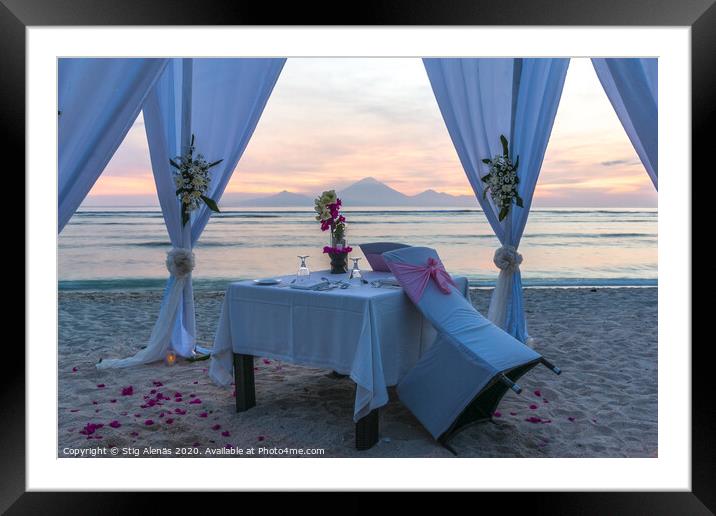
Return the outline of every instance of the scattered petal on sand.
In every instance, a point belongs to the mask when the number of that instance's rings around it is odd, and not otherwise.
[[[200,399],[198,398],[194,398],[188,403],[191,404],[200,404],[202,403]]]
[[[510,412],[510,415],[515,416],[518,414],[515,412]]]
[[[118,401],[115,399],[110,399],[110,401],[109,399],[110,403],[115,403]]]
[[[134,391],[133,390],[133,386],[126,386],[128,387],[123,387],[121,392],[122,396],[128,396],[133,395]]]
[[[540,397],[541,397],[541,391],[539,390],[535,390],[534,393],[535,396]]]
[[[119,428],[122,426],[120,422],[116,420],[114,420],[109,423],[109,425],[110,427],[115,428]]]
[[[228,431],[223,431],[221,435],[225,437],[229,437],[230,436],[230,432]]]
[[[260,434],[257,438],[258,441],[263,441],[265,440],[265,436],[261,435]]]
[[[575,417],[569,416],[568,419],[569,421],[573,422],[575,421]]]
[[[164,421],[168,424],[172,424],[174,420],[173,418],[168,418]]]
[[[220,424],[216,424],[212,426],[212,430],[216,430],[215,431],[220,429],[221,427],[221,425]]]
[[[207,418],[208,416],[207,412],[201,412],[199,415],[200,418]]]
[[[532,404],[528,407],[533,410],[534,410],[538,408],[538,406],[534,404]]]
[[[543,399],[543,402],[546,404],[550,402],[546,399]]]
[[[526,418],[526,421],[532,423],[539,423],[541,422],[541,418],[535,416],[531,416],[528,418]]]
[[[70,412],[77,412],[80,410],[78,409],[70,409]]]
[[[136,414],[135,412],[134,417],[141,417],[141,414],[137,413]]]
[[[201,445],[200,444],[199,442],[196,442],[192,444],[193,447],[197,447]]]
[[[153,384],[155,387],[159,387],[163,386],[163,383],[160,381],[153,380]]]
[[[154,395],[155,393],[156,395],[157,391],[156,389],[152,389],[151,391],[150,389],[150,394]]]
[[[105,384],[97,384],[97,388],[101,388],[99,389],[105,388]]]
[[[187,411],[185,409],[177,408],[173,411],[177,414],[183,415],[186,414]]]
[[[147,426],[150,426],[154,424],[154,421],[152,419],[148,419],[143,423]]]
[[[198,384],[198,381],[194,381],[193,384],[196,384],[194,385]]]
[[[268,359],[265,358],[262,360],[264,364],[269,365],[271,364],[271,361]]]
[[[502,414],[498,411],[495,411],[493,414],[494,417],[500,418]]]
[[[73,367],[72,370],[73,373],[78,372],[79,368],[78,370],[78,367]]]
[[[139,433],[135,431],[134,431],[130,433],[130,436],[135,437],[139,436]]]
[[[99,403],[95,400],[93,400],[92,403],[93,405],[97,405]]]

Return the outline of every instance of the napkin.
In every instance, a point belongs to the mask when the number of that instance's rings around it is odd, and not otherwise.
[[[297,282],[291,284],[290,288],[302,290],[316,290],[328,286],[330,282],[323,280],[316,279],[314,280],[307,280],[301,283]]]

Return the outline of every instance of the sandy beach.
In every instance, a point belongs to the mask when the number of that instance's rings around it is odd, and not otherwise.
[[[58,456],[67,458],[69,449],[124,447],[191,447],[219,449],[229,445],[242,448],[318,448],[325,457],[453,457],[448,451],[437,444],[400,402],[391,388],[391,402],[381,410],[381,440],[370,451],[354,450],[354,425],[351,418],[354,400],[354,385],[348,378],[333,378],[330,372],[262,359],[255,360],[257,406],[245,413],[235,414],[232,390],[215,386],[207,375],[208,361],[188,362],[181,360],[174,366],[158,364],[121,370],[96,370],[95,363],[101,358],[129,357],[147,342],[160,305],[161,292],[61,292],[59,296],[59,431]],[[461,457],[657,457],[657,288],[572,288],[568,289],[525,289],[525,303],[530,333],[536,338],[535,348],[564,370],[560,377],[539,366],[521,379],[522,396],[507,392],[492,422],[476,425],[459,434],[452,443]],[[224,292],[196,292],[197,334],[201,344],[211,345]],[[476,308],[486,314],[490,290],[474,289],[470,292]]]

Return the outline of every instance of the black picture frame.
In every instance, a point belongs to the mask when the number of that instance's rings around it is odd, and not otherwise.
[[[165,0],[0,0],[0,122],[3,126],[2,139],[6,152],[12,152],[19,161],[16,166],[24,168],[25,130],[25,31],[28,26],[144,25],[464,25],[631,26],[691,26],[692,116],[692,168],[708,173],[713,167],[712,142],[708,140],[709,129],[716,121],[716,5],[713,0],[523,0],[516,1],[460,0],[448,2],[422,0],[364,1],[339,8],[337,3],[312,2],[282,3],[205,0],[199,3]],[[710,342],[704,340],[692,348],[692,491],[685,492],[509,494],[511,508],[526,507],[552,513],[605,514],[709,514],[716,511],[716,494],[713,486],[716,475],[716,434],[709,381],[711,365],[706,355]],[[3,439],[0,448],[0,510],[9,509],[8,514],[125,513],[136,507],[138,495],[127,493],[25,493],[25,374],[24,354],[18,352],[3,370],[3,387],[0,391],[0,407]],[[173,503],[186,504],[186,496],[174,495],[159,502],[142,502],[143,511],[168,510]],[[280,496],[272,499],[272,509],[279,508],[284,501]],[[668,344],[686,346],[688,342]]]

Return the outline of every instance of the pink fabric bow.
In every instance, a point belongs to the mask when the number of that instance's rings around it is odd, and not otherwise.
[[[414,303],[419,303],[430,278],[434,280],[438,288],[445,294],[451,294],[450,285],[456,286],[453,280],[440,261],[432,257],[427,260],[427,265],[415,265],[400,263],[389,262],[388,265],[391,271],[404,289],[406,293]]]

